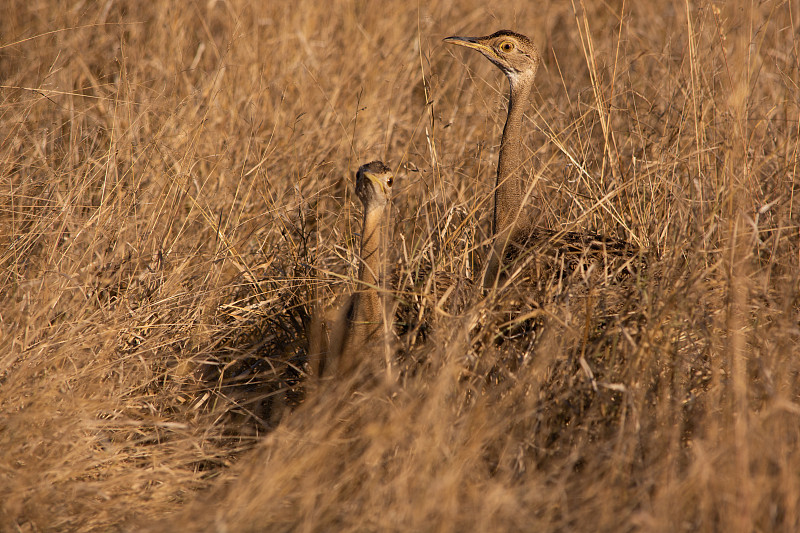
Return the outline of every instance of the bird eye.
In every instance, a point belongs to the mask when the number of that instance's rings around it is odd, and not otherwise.
[[[507,53],[512,51],[514,48],[514,44],[510,41],[506,41],[502,43],[501,42],[500,48],[502,51]]]
[[[389,177],[386,182],[389,187],[391,187],[393,183],[393,178],[391,177]]]

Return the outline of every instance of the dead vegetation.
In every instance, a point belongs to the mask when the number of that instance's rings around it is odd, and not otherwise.
[[[800,104],[797,5],[779,0],[750,4],[702,2],[486,4],[469,0],[390,8],[376,2],[339,2],[324,10],[314,2],[14,2],[0,18],[0,505],[0,530],[9,531],[209,530],[214,531],[797,531],[800,527],[800,338],[797,188]],[[440,43],[448,34],[483,34],[507,27],[531,35],[544,55],[527,124],[530,180],[550,228],[593,230],[644,245],[643,266],[621,283],[586,284],[579,268],[541,280],[537,298],[509,287],[485,298],[477,290],[463,311],[447,313],[422,276],[399,292],[430,325],[423,339],[407,337],[402,351],[407,368],[398,383],[351,388],[331,382],[310,386],[306,375],[325,345],[326,311],[353,282],[358,242],[351,173],[362,163],[379,157],[399,169],[393,231],[397,264],[410,273],[425,265],[476,279],[485,253],[496,151],[504,118],[506,82],[488,61]]]

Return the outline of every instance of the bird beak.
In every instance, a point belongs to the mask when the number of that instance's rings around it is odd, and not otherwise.
[[[470,48],[477,50],[484,53],[489,53],[494,55],[492,49],[485,45],[479,42],[477,38],[454,36],[446,38],[442,42],[453,44]]]
[[[381,191],[385,194],[387,193],[386,189],[382,181],[374,174],[368,171],[364,171],[364,175],[379,187]]]

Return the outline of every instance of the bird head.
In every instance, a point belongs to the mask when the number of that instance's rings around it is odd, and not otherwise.
[[[532,80],[535,75],[539,65],[541,57],[536,47],[526,36],[507,30],[501,30],[493,34],[482,37],[468,37],[454,36],[446,38],[444,42],[474,49],[480,52],[506,74],[512,84],[522,79]]]
[[[383,207],[388,203],[390,196],[394,178],[390,168],[381,161],[373,161],[361,166],[356,173],[356,183],[355,190],[366,211]]]

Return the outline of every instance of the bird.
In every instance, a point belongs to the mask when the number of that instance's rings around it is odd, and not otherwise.
[[[390,266],[388,259],[389,252],[386,237],[394,177],[390,168],[384,162],[376,160],[361,166],[356,173],[356,194],[363,206],[358,280],[356,289],[339,309],[331,334],[327,358],[321,371],[344,377],[350,376],[361,365],[367,363],[365,359],[381,343],[389,342],[389,350],[385,353],[388,375],[393,373],[392,353],[404,345],[413,345],[418,340],[424,341],[430,329],[430,317],[424,317],[422,300],[429,299],[429,303],[446,313],[457,312],[464,307],[473,284],[470,279],[449,272],[433,269],[431,265],[423,263],[414,269],[404,268],[398,263]],[[391,319],[391,324],[384,325],[385,318]]]
[[[385,245],[384,241],[394,179],[392,171],[384,162],[377,160],[360,166],[356,173],[355,192],[363,206],[363,221],[361,230],[360,259],[357,288],[342,307],[332,338],[330,351],[334,373],[345,376],[351,373],[360,365],[359,354],[382,339],[384,310],[382,287],[384,279],[384,263]]]
[[[527,36],[508,30],[501,30],[487,36],[479,37],[452,36],[445,38],[444,42],[477,50],[502,71],[509,81],[509,98],[508,113],[501,140],[494,193],[495,198],[492,222],[492,234],[494,239],[485,268],[483,286],[487,289],[498,285],[503,262],[518,256],[522,250],[549,247],[560,253],[569,254],[593,252],[608,253],[630,253],[634,248],[626,242],[592,233],[556,231],[535,225],[530,212],[524,205],[526,190],[522,175],[522,126],[524,114],[541,60],[541,56],[533,42]]]

